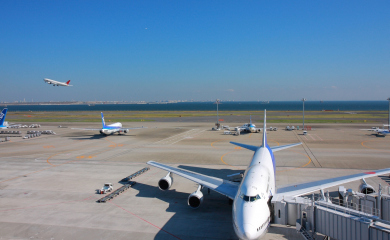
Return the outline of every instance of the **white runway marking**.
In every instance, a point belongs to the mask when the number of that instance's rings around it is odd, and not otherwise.
[[[168,145],[172,145],[176,143],[185,139],[192,138],[193,138],[201,133],[205,131],[206,130],[196,129],[191,129],[191,130],[175,135],[159,141],[158,141],[153,144]]]

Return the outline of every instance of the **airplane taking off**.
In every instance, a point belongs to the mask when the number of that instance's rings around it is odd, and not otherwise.
[[[376,132],[377,135],[381,135],[385,136],[389,134],[389,132],[390,134],[389,129],[383,129],[385,128],[380,129],[379,127],[374,127],[371,129],[361,129],[359,130],[372,131]],[[387,125],[382,125],[385,126],[389,126]]]
[[[108,135],[116,133],[120,134],[123,133],[128,133],[129,131],[129,129],[136,129],[147,128],[142,126],[143,127],[129,128],[122,128],[122,124],[119,122],[113,124],[107,125],[105,123],[104,117],[102,111],[101,113],[102,123],[102,127],[101,129],[83,128],[71,128],[74,129],[85,130],[100,131],[100,133],[104,135]]]
[[[54,86],[65,86],[70,87],[68,86],[72,86],[74,85],[69,85],[69,84],[71,80],[69,80],[66,82],[60,82],[46,78],[43,79],[45,83],[52,84]]]
[[[204,187],[211,189],[233,200],[233,227],[236,234],[240,239],[257,239],[263,237],[269,228],[271,220],[273,216],[271,200],[281,200],[285,197],[295,197],[334,186],[368,177],[378,176],[383,174],[390,173],[390,168],[371,172],[362,173],[301,184],[297,184],[277,189],[276,188],[275,172],[276,164],[273,152],[296,146],[302,143],[297,143],[283,146],[269,147],[267,143],[266,124],[266,112],[265,110],[262,143],[261,147],[232,142],[231,143],[255,152],[252,159],[243,176],[241,183],[234,182],[189,171],[173,167],[153,161],[146,162],[150,165],[168,171],[167,175],[158,181],[158,185],[161,190],[168,190],[172,185],[173,180],[170,173],[173,173],[200,184],[196,191],[189,195],[188,200],[188,205],[193,208],[198,208],[203,201],[203,194],[200,190]]]
[[[4,125],[4,123],[6,115],[8,109],[6,108],[4,108],[0,114],[0,129],[3,129],[9,127],[6,125]]]

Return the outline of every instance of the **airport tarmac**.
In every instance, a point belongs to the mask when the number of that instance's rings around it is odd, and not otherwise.
[[[117,181],[147,166],[145,162],[152,160],[208,175],[224,178],[228,175],[245,169],[251,158],[252,152],[228,143],[234,141],[254,145],[261,143],[261,133],[243,134],[239,136],[224,135],[222,131],[211,131],[213,124],[201,122],[143,122],[147,129],[133,130],[125,135],[102,136],[98,132],[74,130],[70,127],[100,127],[101,123],[44,123],[39,130],[54,130],[58,135],[44,135],[32,139],[12,138],[10,142],[0,143],[0,239],[236,239],[232,225],[232,210],[226,197],[214,192],[207,194],[207,189],[203,189],[204,201],[200,208],[194,210],[188,207],[187,198],[198,186],[194,183],[178,176],[174,176],[174,182],[170,190],[163,192],[158,189],[157,182],[166,172],[153,167],[147,172],[135,178],[137,184],[107,203],[96,203],[102,196],[95,192],[108,182],[114,183],[114,190],[122,185]],[[275,153],[277,168],[277,187],[352,174],[364,171],[390,167],[389,150],[390,137],[377,137],[369,132],[359,131],[362,126],[350,124],[312,124],[313,129],[303,136],[302,131],[284,131],[285,124],[271,124],[280,130],[268,132],[268,139],[271,146],[302,142],[303,145]],[[294,227],[272,225],[264,239],[303,239],[296,232]],[[377,177],[366,179],[375,189],[381,183],[388,192],[388,184],[384,178]],[[342,186],[356,190],[360,182],[353,182]],[[242,123],[229,123],[230,127],[242,125]],[[142,125],[138,123],[131,123],[128,127]],[[337,187],[328,190],[334,195]],[[68,128],[56,128],[61,124]],[[26,129],[20,129],[25,136]]]

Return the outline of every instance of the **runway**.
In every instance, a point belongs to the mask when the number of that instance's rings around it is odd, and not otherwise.
[[[4,239],[236,239],[232,225],[231,208],[226,197],[214,192],[207,194],[207,189],[203,189],[204,201],[201,207],[195,210],[187,207],[187,197],[198,188],[196,184],[176,175],[171,189],[165,192],[158,190],[157,181],[167,173],[152,167],[148,172],[134,179],[138,184],[107,203],[96,203],[102,196],[96,193],[106,182],[114,183],[114,190],[122,185],[117,181],[145,167],[147,161],[152,160],[193,171],[222,178],[245,169],[251,158],[253,152],[233,146],[229,141],[234,141],[252,145],[261,144],[261,133],[243,134],[239,136],[223,135],[223,131],[211,131],[212,124],[201,122],[144,122],[147,129],[133,130],[125,135],[102,136],[97,132],[74,130],[70,128],[85,125],[99,128],[101,123],[54,123],[42,124],[41,130],[54,130],[58,135],[45,135],[31,139],[12,138],[10,142],[0,143],[1,154],[0,161],[0,236]],[[271,146],[302,142],[301,146],[275,153],[277,168],[277,187],[351,174],[364,171],[390,167],[389,150],[390,138],[377,137],[368,132],[358,130],[362,126],[350,124],[317,124],[306,136],[300,131],[285,131],[283,124],[272,124],[280,129],[275,132],[268,132],[268,141]],[[301,239],[293,227],[273,225],[264,239]],[[388,188],[387,183],[380,177],[366,179],[376,190],[379,183]],[[357,191],[358,182],[342,185]],[[328,190],[333,194],[337,191],[337,187]],[[242,123],[229,123],[230,126],[238,126]],[[65,125],[69,128],[57,128],[58,125]]]

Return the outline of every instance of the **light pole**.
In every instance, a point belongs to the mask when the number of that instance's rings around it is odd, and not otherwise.
[[[304,98],[302,98],[303,104],[303,131],[305,129],[304,124],[304,102],[307,100]]]
[[[217,104],[217,124],[219,124],[219,117],[218,110],[218,106],[220,102],[219,98],[218,100],[217,98],[215,103]]]
[[[389,101],[389,110],[388,123],[388,130],[390,130],[390,98],[386,99]]]

